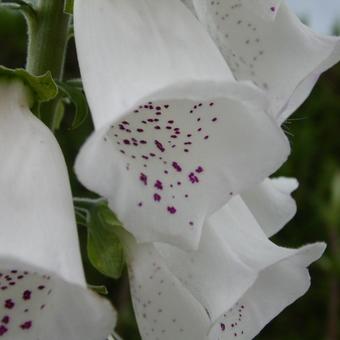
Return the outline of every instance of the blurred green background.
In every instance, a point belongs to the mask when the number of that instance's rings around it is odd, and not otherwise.
[[[339,272],[339,242],[340,234],[339,203],[332,200],[336,173],[340,173],[340,63],[323,75],[310,97],[284,126],[292,146],[292,154],[289,160],[279,172],[279,175],[294,176],[300,181],[300,187],[294,195],[298,205],[298,212],[296,216],[274,240],[281,245],[299,246],[305,243],[321,240],[326,240],[328,244],[327,252],[323,259],[311,267],[312,288],[303,298],[288,308],[283,313],[267,326],[257,338],[265,340],[273,339],[278,340],[333,340],[340,339],[339,330],[340,325],[339,306],[340,295]],[[80,226],[81,245],[84,252],[84,259],[88,282],[92,284],[106,285],[109,289],[111,299],[119,312],[119,321],[118,332],[127,340],[136,340],[140,339],[131,307],[126,272],[119,281],[112,281],[100,275],[89,263],[85,256],[86,238],[85,230]],[[10,67],[23,67],[25,63],[25,54],[27,38],[25,20],[18,14],[5,10],[0,10],[0,64]],[[80,185],[75,178],[72,168],[76,153],[92,129],[90,117],[77,129],[70,130],[73,115],[72,110],[67,110],[63,121],[56,135],[62,147],[69,169],[74,196],[91,196]],[[79,77],[74,42],[71,39],[66,64],[66,78]],[[333,33],[340,33],[335,27]]]

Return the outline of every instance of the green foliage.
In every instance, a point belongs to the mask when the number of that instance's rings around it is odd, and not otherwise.
[[[71,15],[73,14],[74,0],[65,0],[64,8],[64,12]]]
[[[62,100],[67,99],[66,103],[71,102],[75,108],[75,112],[73,121],[71,125],[71,129],[77,129],[84,121],[87,117],[89,112],[87,103],[82,87],[80,83],[73,81],[68,82],[58,82],[58,86],[61,94],[62,94]]]
[[[4,66],[0,66],[0,78],[18,78],[24,82],[32,91],[34,101],[40,102],[44,102],[52,99],[57,96],[58,91],[57,87],[52,77],[50,72],[46,72],[45,74],[40,76],[36,76],[32,75],[23,69],[10,69]]]
[[[88,257],[91,263],[99,272],[108,277],[115,279],[120,278],[125,265],[124,250],[119,237],[119,231],[122,227],[121,224],[116,217],[108,207],[106,201],[102,200],[96,200],[78,199],[76,202],[76,210],[78,217],[78,222],[85,225],[88,230],[87,249]],[[83,220],[79,220],[79,216],[83,216]]]
[[[89,285],[88,284],[88,288],[92,289],[94,291],[98,294],[103,295],[108,295],[108,291],[106,287],[105,286]]]

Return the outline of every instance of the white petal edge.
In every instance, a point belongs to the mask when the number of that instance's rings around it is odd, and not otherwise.
[[[256,219],[258,223],[267,236],[270,237],[274,235],[282,229],[296,214],[297,208],[295,200],[291,197],[291,193],[297,189],[298,183],[296,179],[292,178],[288,178],[281,177],[281,178],[268,179],[241,194],[243,200]]]

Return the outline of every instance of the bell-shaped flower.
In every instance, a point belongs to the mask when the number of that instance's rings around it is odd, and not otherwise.
[[[283,163],[289,152],[289,143],[277,124],[266,112],[268,105],[263,92],[248,82],[236,82],[223,58],[206,31],[180,1],[156,0],[97,0],[77,0],[75,4],[74,14],[76,43],[84,87],[90,106],[96,130],[82,149],[76,163],[76,172],[81,182],[87,187],[108,199],[111,208],[131,233],[141,242],[156,241],[168,242],[187,248],[197,248],[205,218],[223,206],[234,195],[263,180]]]
[[[332,66],[340,60],[340,39],[315,33],[302,23],[283,1],[275,0],[244,0],[236,1],[186,0],[186,3],[191,2],[189,8],[195,7],[194,13],[207,28],[233,72],[237,80],[250,80],[269,95],[271,100],[270,113],[281,123],[303,103],[310,93],[320,74]]]
[[[142,339],[183,340],[225,340],[234,339],[249,340],[256,336],[267,323],[307,291],[310,285],[310,279],[307,267],[321,256],[325,248],[323,243],[310,244],[299,249],[291,249],[279,247],[270,242],[240,196],[236,196],[224,207],[210,217],[205,225],[199,250],[187,252],[170,245],[160,244],[147,244],[139,245],[130,239],[128,243],[128,259],[132,298]]]
[[[110,303],[101,298],[86,288],[79,248],[72,200],[66,166],[60,149],[53,135],[29,110],[29,103],[31,99],[30,90],[19,80],[0,79],[0,156],[1,160],[0,175],[0,338],[11,340],[62,340],[104,340],[111,332],[115,323],[115,314]]]

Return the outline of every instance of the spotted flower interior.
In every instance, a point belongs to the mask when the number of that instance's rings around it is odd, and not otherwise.
[[[13,338],[15,335],[17,339],[22,339],[27,334],[31,332],[42,320],[47,309],[53,293],[54,283],[52,278],[48,275],[42,275],[36,272],[26,271],[14,269],[1,269],[0,274],[0,327],[0,336],[5,338],[9,337]]]
[[[211,35],[219,47],[234,75],[239,80],[249,80],[268,93],[271,99],[270,113],[281,122],[297,109],[309,94],[320,74],[333,65],[340,59],[340,39],[318,35],[302,24],[295,14],[291,12],[285,2],[267,0],[263,0],[259,6],[258,1],[244,0],[193,0],[198,17],[208,28]],[[257,15],[255,9],[265,15],[268,12],[273,14],[273,20],[267,20],[262,16]]]
[[[198,101],[189,97],[151,100],[135,107],[109,128],[94,134],[85,145],[81,151],[76,164],[77,175],[86,186],[107,198],[112,209],[127,228],[141,241],[157,241],[162,240],[189,248],[196,247],[200,238],[202,226],[207,215],[220,207],[238,192],[251,183],[258,181],[277,168],[285,158],[288,152],[288,145],[285,137],[273,121],[256,107],[250,109],[248,105],[234,98],[220,97]],[[263,157],[264,163],[258,160]]]

